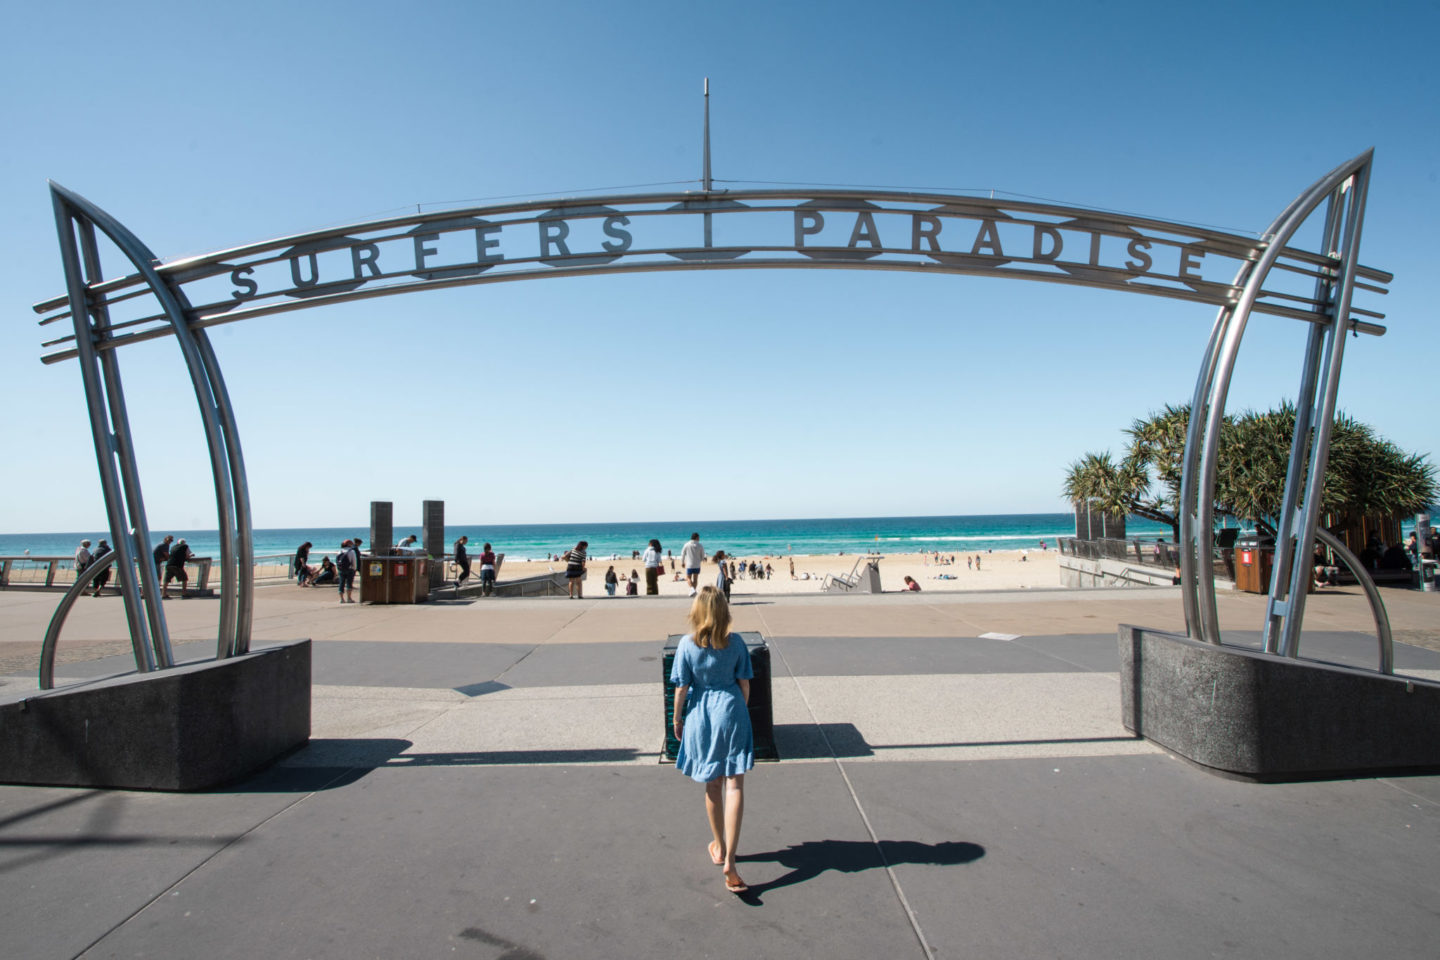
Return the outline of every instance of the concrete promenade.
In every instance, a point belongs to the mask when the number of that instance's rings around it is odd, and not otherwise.
[[[750,774],[739,868],[752,893],[731,897],[707,856],[701,788],[657,761],[663,734],[660,653],[666,633],[681,632],[689,602],[668,599],[447,601],[414,607],[339,606],[332,590],[260,589],[253,646],[304,636],[315,640],[312,743],[261,775],[222,790],[190,795],[0,786],[0,954],[8,958],[129,957],[343,958],[980,957],[1329,957],[1434,955],[1440,938],[1440,776],[1256,786],[1216,777],[1129,735],[1120,724],[1116,623],[1178,629],[1182,621],[1176,589],[735,598],[736,629],[759,630],[772,643],[778,762]],[[130,663],[119,599],[81,598],[62,639],[56,676],[67,682],[124,671]],[[1310,598],[1303,654],[1372,668],[1377,660],[1371,617],[1357,589]],[[58,594],[0,592],[0,699],[33,693],[38,645]],[[1385,590],[1397,638],[1396,673],[1440,679],[1440,594]],[[179,658],[213,656],[216,601],[196,599],[166,603]],[[1220,609],[1229,640],[1254,643],[1264,598],[1224,594]]]

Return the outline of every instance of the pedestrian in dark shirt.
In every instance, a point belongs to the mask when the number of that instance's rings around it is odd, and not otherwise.
[[[162,589],[162,599],[169,599],[168,588],[171,581],[175,579],[179,580],[181,584],[181,599],[188,599],[188,575],[185,569],[185,562],[190,559],[193,555],[184,538],[180,538],[170,550],[167,558]]]
[[[170,551],[170,546],[175,538],[171,535],[167,535],[163,539],[153,550],[153,555],[156,567],[157,576],[161,573],[168,559]]]
[[[106,568],[97,574],[94,584],[93,596],[97,597],[101,596],[102,588],[107,585],[111,575],[111,568]],[[101,539],[92,557],[92,565],[112,551],[106,540]]]
[[[310,576],[310,569],[308,565],[308,556],[312,546],[312,542],[306,541],[297,548],[294,563],[294,571],[296,576],[297,584],[302,587],[306,587]]]
[[[454,542],[454,561],[460,569],[456,584],[457,593],[465,580],[469,578],[471,573],[471,562],[465,547],[468,541],[468,536],[461,536]]]

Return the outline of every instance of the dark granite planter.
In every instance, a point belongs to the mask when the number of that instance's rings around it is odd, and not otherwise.
[[[1440,771],[1440,685],[1336,665],[1276,657],[1236,646],[1218,646],[1167,633],[1123,625],[1119,629],[1122,720],[1127,729],[1180,756],[1219,772],[1254,780],[1275,781]]]
[[[0,782],[158,790],[199,790],[240,779],[309,741],[311,712],[311,641],[300,640],[255,651],[241,657],[188,664],[147,674],[133,674],[37,694],[25,700],[0,706]]]

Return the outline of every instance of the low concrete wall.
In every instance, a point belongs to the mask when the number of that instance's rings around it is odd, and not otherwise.
[[[1059,559],[1059,573],[1062,586],[1073,588],[1143,586],[1171,586],[1173,579],[1173,571],[1114,559],[1087,559],[1062,555]],[[1223,586],[1217,582],[1217,587]]]
[[[1125,728],[1187,759],[1220,772],[1255,780],[1276,781],[1440,770],[1440,684],[1315,662],[1277,657],[1244,648],[1204,643],[1168,633],[1123,625],[1119,629],[1122,718]]]
[[[0,707],[0,783],[196,791],[240,779],[308,741],[311,715],[311,641],[300,640],[224,660],[201,662],[145,674],[132,674],[43,693]]]

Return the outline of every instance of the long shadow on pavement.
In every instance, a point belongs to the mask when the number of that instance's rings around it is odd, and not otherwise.
[[[932,844],[910,841],[844,841],[843,840],[808,841],[776,851],[736,856],[737,862],[777,862],[791,871],[767,883],[753,885],[739,898],[752,905],[761,905],[763,893],[813,879],[828,870],[849,873],[904,864],[923,864],[953,866],[972,862],[984,856],[986,848],[975,843],[948,841]]]

